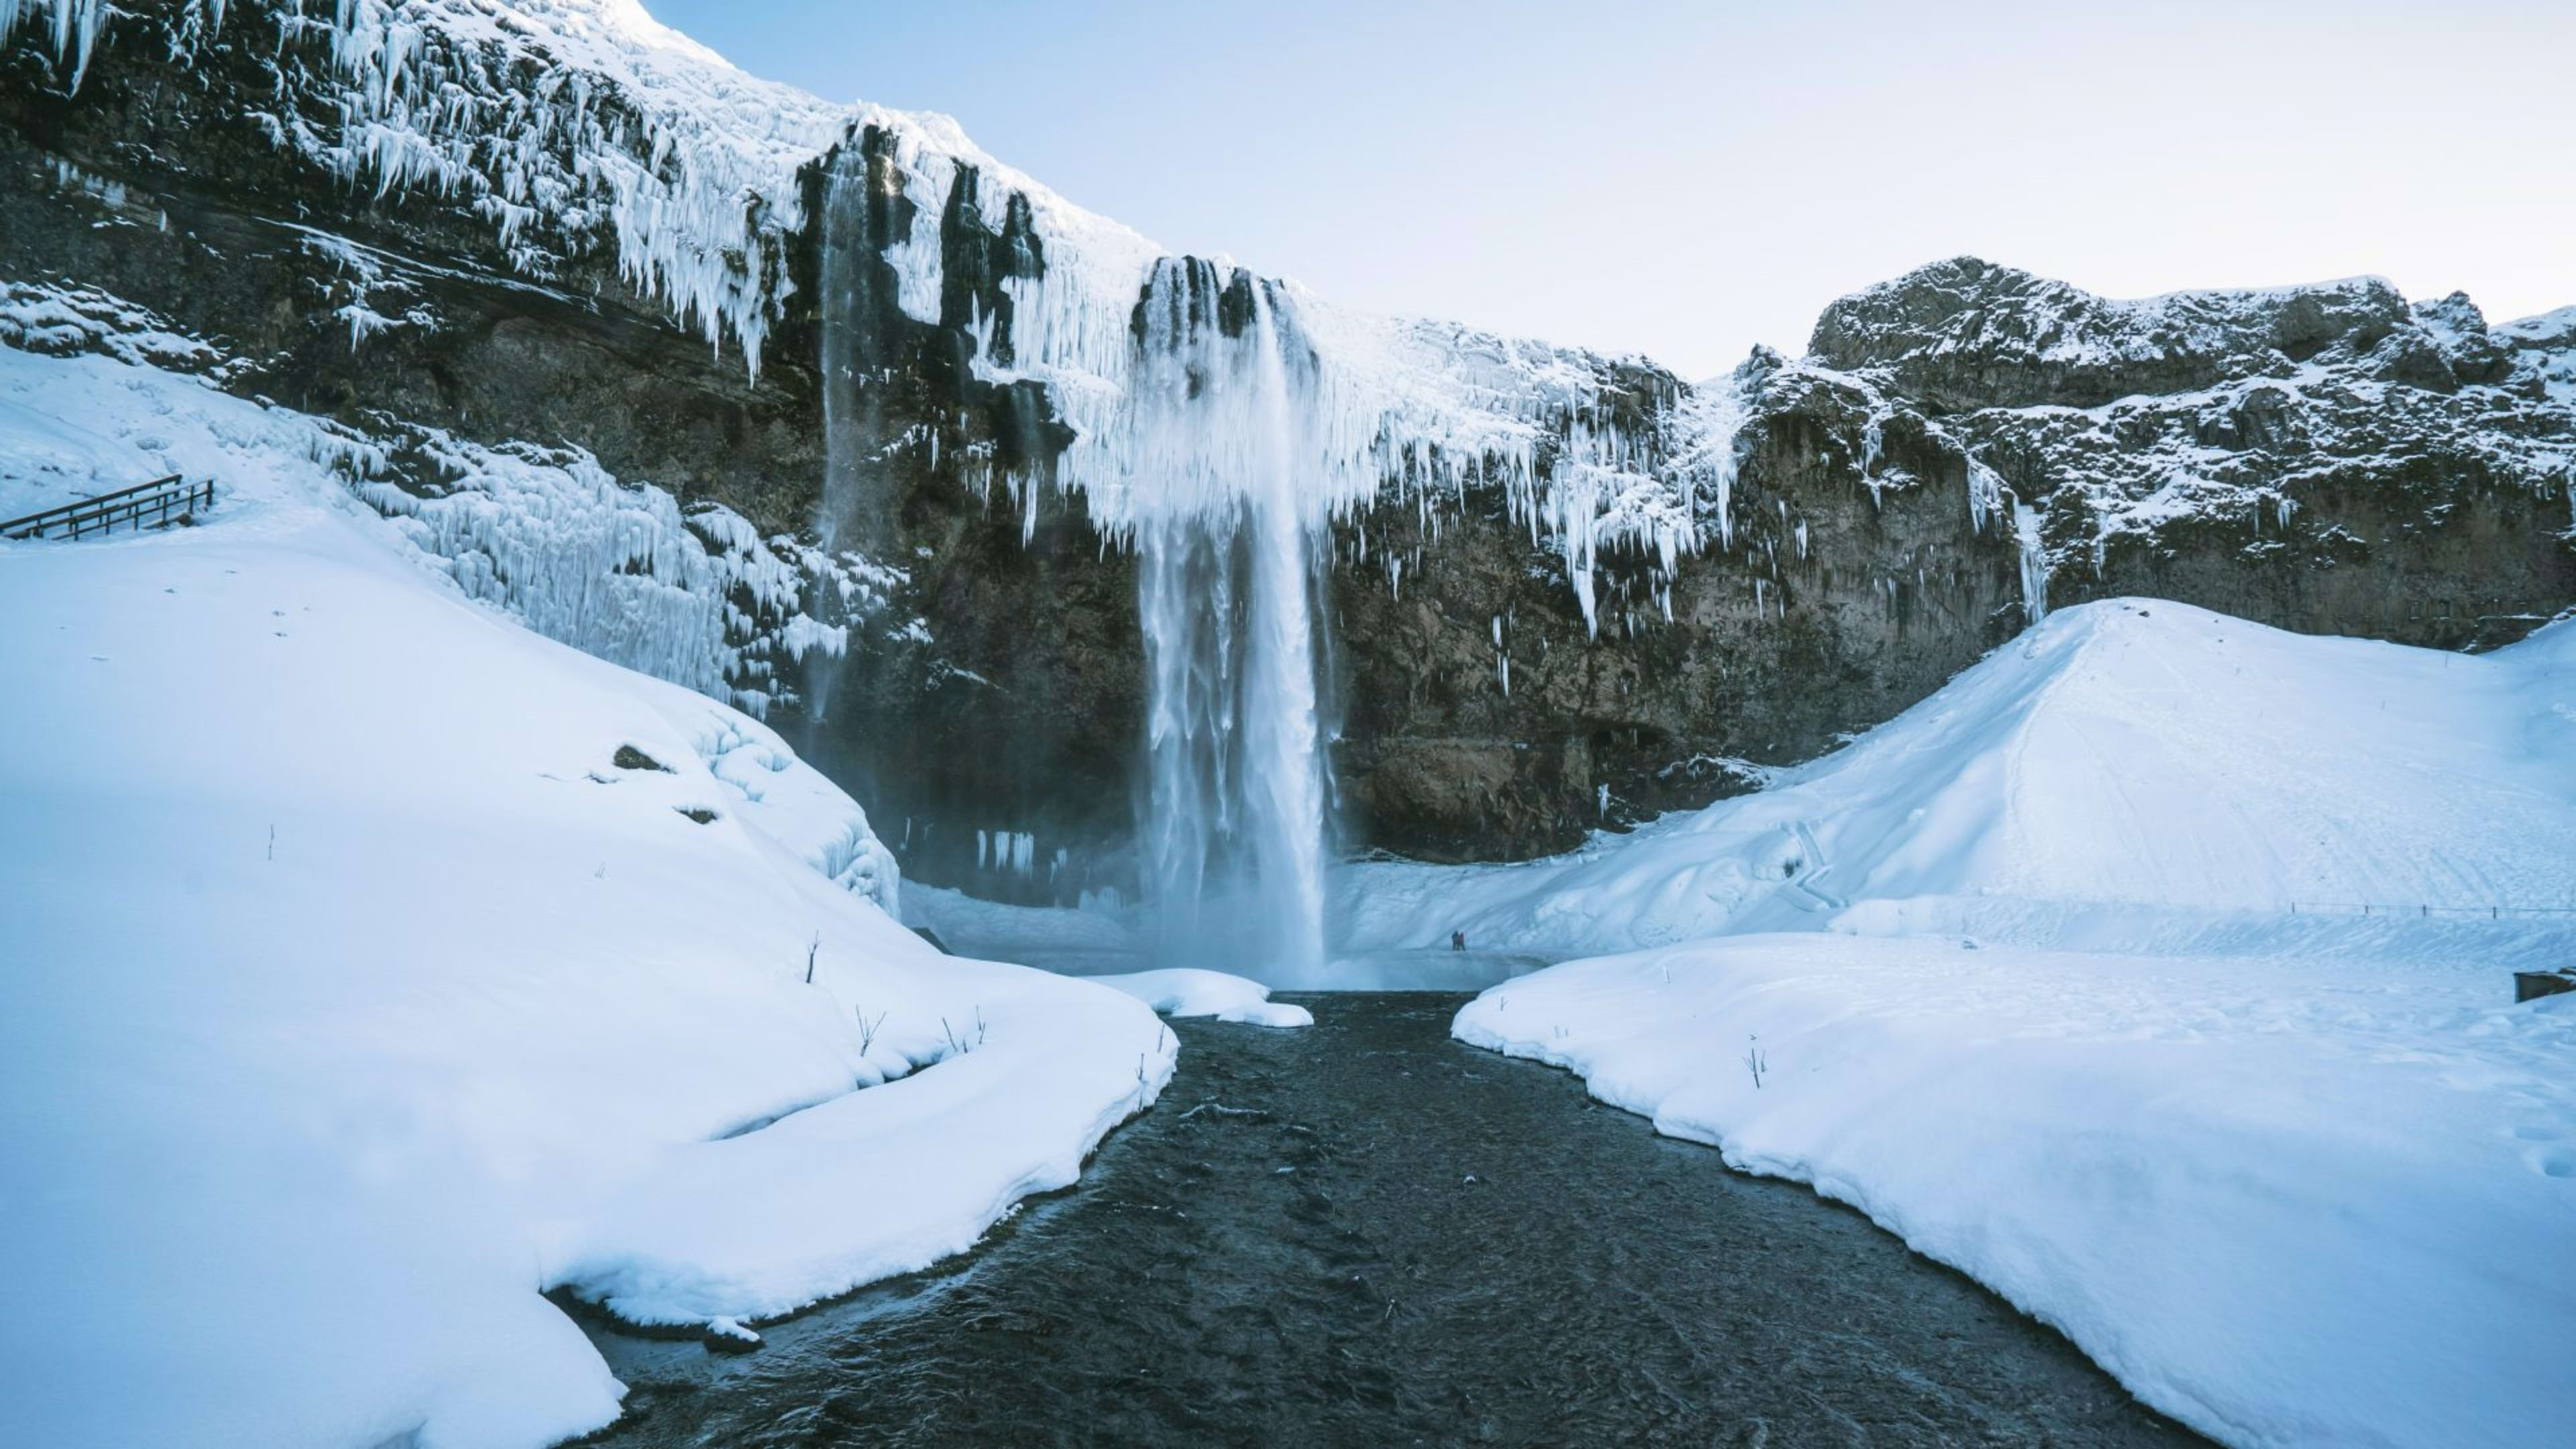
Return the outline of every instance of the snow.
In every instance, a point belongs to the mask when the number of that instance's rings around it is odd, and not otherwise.
[[[1462,922],[1473,941],[1584,957],[1491,987],[1456,1018],[1461,1040],[1576,1070],[1596,1094],[1753,1171],[1810,1182],[2059,1329],[2152,1405],[2229,1444],[2553,1443],[2576,1407],[2560,1349],[2576,1330],[2576,997],[2512,1006],[2509,974],[2576,960],[2576,620],[2484,657],[2285,634],[2166,601],[2116,600],[2060,611],[1905,715],[1763,790],[1544,862],[1503,868],[1357,867],[1348,897],[1362,941],[1415,945]]]
[[[1171,1017],[1202,1017],[1274,1027],[1311,1025],[1312,1017],[1304,1008],[1268,1001],[1269,987],[1241,975],[1197,967],[1133,970],[1149,956],[1144,913],[1110,903],[1088,903],[1080,909],[1010,905],[978,899],[944,888],[911,887],[903,900],[907,923],[933,931],[950,949],[1026,962],[1120,991]]]
[[[1145,949],[1131,912],[1106,901],[1088,902],[1080,909],[1015,905],[976,898],[948,888],[916,886],[904,897],[904,919],[908,925],[933,931],[954,950],[1026,961],[1035,953],[1072,951],[1109,955],[1141,953]]]
[[[2493,330],[2497,338],[2523,355],[2533,375],[2539,379],[2546,395],[2561,405],[2576,409],[2576,305],[2508,323]],[[2570,486],[2576,486],[2576,459],[2569,463]]]
[[[1312,1025],[1313,1017],[1305,1007],[1268,1001],[1269,989],[1255,981],[1228,973],[1192,968],[1171,968],[1132,973],[1090,976],[1091,983],[1112,988],[1148,1004],[1159,1013],[1178,1018],[1213,1017],[1221,1021],[1277,1028],[1297,1028]]]
[[[1462,1040],[1575,1069],[1602,1100],[1652,1117],[1659,1132],[1718,1145],[1736,1167],[1810,1182],[2060,1329],[2148,1403],[2229,1444],[2536,1444],[2554,1442],[2576,1405],[2562,1355],[2576,1316],[2576,1103],[2564,1066],[2576,1044],[2576,998],[2514,1009],[2494,959],[2349,947],[2301,957],[2083,954],[1945,939],[1878,939],[1809,934],[1734,937],[1562,966],[1493,990],[1459,1014]]]
[[[2292,547],[2330,553],[2340,540],[2320,528],[2293,528],[2293,515],[2312,502],[2339,514],[2353,486],[2397,488],[2434,519],[2511,488],[2553,506],[2576,485],[2576,354],[2565,310],[2492,329],[2463,293],[2411,305],[2382,279],[2364,277],[2292,287],[2179,293],[2133,302],[2096,297],[2063,283],[1959,257],[1835,301],[1820,319],[1808,359],[1768,368],[1764,388],[1822,387],[1861,413],[1860,466],[1875,499],[1893,481],[1873,475],[1891,394],[1912,399],[1911,421],[1969,468],[1971,514],[1981,529],[1998,498],[2015,503],[2026,609],[2040,615],[2050,573],[2105,566],[2113,546],[2159,552],[2193,524],[2245,536],[2244,555],[2258,562]],[[1992,468],[2010,471],[2014,497]]]
[[[578,1330],[540,1294],[559,1287],[645,1322],[737,1327],[963,1248],[1025,1193],[1068,1185],[1102,1132],[1155,1099],[1173,1063],[1169,1033],[1131,997],[1043,972],[941,956],[889,917],[898,883],[863,814],[753,718],[538,636],[469,597],[410,534],[348,495],[318,423],[109,360],[0,353],[0,399],[55,429],[1,432],[0,493],[18,499],[78,473],[118,474],[147,432],[180,465],[224,479],[224,498],[201,527],[73,543],[0,543],[0,665],[14,703],[1,717],[0,959],[11,963],[11,1008],[0,1015],[0,1279],[11,1285],[0,1440],[15,1443],[540,1445],[608,1422],[622,1391]],[[49,461],[51,483],[16,476],[27,456]],[[626,747],[665,768],[619,768]]]

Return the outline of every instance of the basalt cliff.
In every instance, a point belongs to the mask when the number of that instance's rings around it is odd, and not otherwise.
[[[1304,523],[1333,822],[1342,847],[1450,860],[1532,857],[1650,815],[1745,789],[1912,704],[2052,607],[2120,593],[2175,598],[2285,628],[2468,649],[2508,642],[2576,601],[2576,308],[2494,327],[2465,296],[2411,303],[2378,279],[2116,301],[1968,257],[1937,263],[1831,304],[1798,359],[1762,349],[1729,376],[1693,383],[1647,361],[1354,313],[1225,263],[1172,257],[982,154],[945,118],[831,104],[747,77],[618,0],[344,0],[330,7],[257,0],[0,1],[0,344],[110,353],[333,420],[352,494],[393,517],[469,591],[579,646],[759,710],[862,801],[916,878],[1032,901],[1134,885],[1142,766],[1158,730],[1152,537],[1182,488],[1248,462],[1168,423],[1210,388],[1269,389],[1242,438],[1281,440]],[[1220,531],[1178,556],[1179,580],[1225,580],[1259,534]]]

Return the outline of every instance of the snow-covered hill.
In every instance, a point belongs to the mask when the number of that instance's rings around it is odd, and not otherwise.
[[[1361,945],[1423,947],[1460,928],[1474,947],[1584,956],[1490,989],[1457,1017],[1460,1039],[1578,1071],[1597,1095],[1753,1170],[1811,1182],[2059,1328],[2149,1403],[2232,1445],[2549,1444],[2576,1411],[2557,1348],[2576,1332],[2576,996],[2514,1006],[2511,974],[2576,962],[2576,619],[2481,657],[2289,634],[2162,600],[2110,600],[2059,612],[1890,724],[1752,794],[1596,842],[1572,857],[1508,867],[1357,866],[1344,886]]]
[[[1068,1184],[1094,1141],[1160,1090],[1175,1044],[1145,1006],[1122,994],[1028,970],[940,956],[893,919],[894,865],[856,806],[747,715],[541,638],[475,602],[420,534],[349,496],[321,425],[151,368],[0,350],[0,513],[42,490],[163,460],[222,479],[220,502],[198,527],[76,543],[0,543],[1,713],[0,949],[10,998],[0,1022],[0,1278],[9,1285],[0,1439],[13,1444],[542,1444],[613,1418],[621,1389],[544,1291],[561,1287],[635,1320],[720,1331],[964,1249],[1021,1195]]]
[[[2562,623],[2492,655],[2468,656],[2360,640],[2308,639],[2168,601],[2113,600],[2059,612],[1896,720],[1816,763],[1776,775],[1761,792],[1662,819],[1555,861],[1443,871],[1396,864],[1354,867],[1354,935],[1361,945],[1426,946],[1462,927],[1478,945],[1569,954],[1668,943],[1733,931],[1903,920],[1938,929],[2053,931],[2095,910],[2127,914],[2389,909],[2477,912],[2576,907],[2576,625]]]

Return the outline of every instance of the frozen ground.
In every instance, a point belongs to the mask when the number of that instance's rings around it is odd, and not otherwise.
[[[11,994],[0,1020],[0,1277],[8,1287],[0,1443],[537,1445],[611,1420],[622,1389],[543,1291],[562,1287],[636,1320],[719,1331],[963,1249],[1026,1193],[1066,1185],[1107,1128],[1155,1099],[1173,1062],[1171,1035],[1131,996],[1023,968],[942,957],[889,917],[897,881],[858,808],[756,722],[724,705],[552,644],[462,596],[440,561],[342,492],[312,421],[105,358],[52,360],[0,349],[0,506],[124,478],[144,459],[222,478],[228,490],[205,527],[77,543],[0,543],[0,672],[12,694],[0,718],[0,950]]]
[[[1472,938],[1567,954],[1608,951],[1490,989],[1456,1018],[1461,1039],[1572,1068],[1602,1097],[1753,1170],[1811,1182],[2057,1326],[2149,1403],[2230,1444],[2536,1444],[2560,1443],[2576,1407],[2563,1351],[2576,1329],[2576,996],[2514,1007],[2508,972],[2576,962],[2576,624],[2481,658],[2285,634],[2178,605],[2133,599],[2067,610],[1901,718],[1759,794],[1665,821],[1559,861],[1478,870],[1363,866],[1347,890],[1363,939],[1391,945],[1462,924]]]

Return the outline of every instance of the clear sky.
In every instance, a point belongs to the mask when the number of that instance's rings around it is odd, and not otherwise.
[[[1940,257],[1969,252],[2118,296],[2381,273],[2415,298],[2467,289],[2496,322],[2576,302],[2576,0],[2467,0],[2463,3],[1803,4],[1357,0],[1261,5],[1153,0],[645,0],[654,14],[751,70],[828,96],[952,113],[986,150],[1174,250],[1220,253],[1352,304],[1653,356],[1693,377],[1730,368],[1756,340],[1799,353],[1818,310],[1833,297]]]

